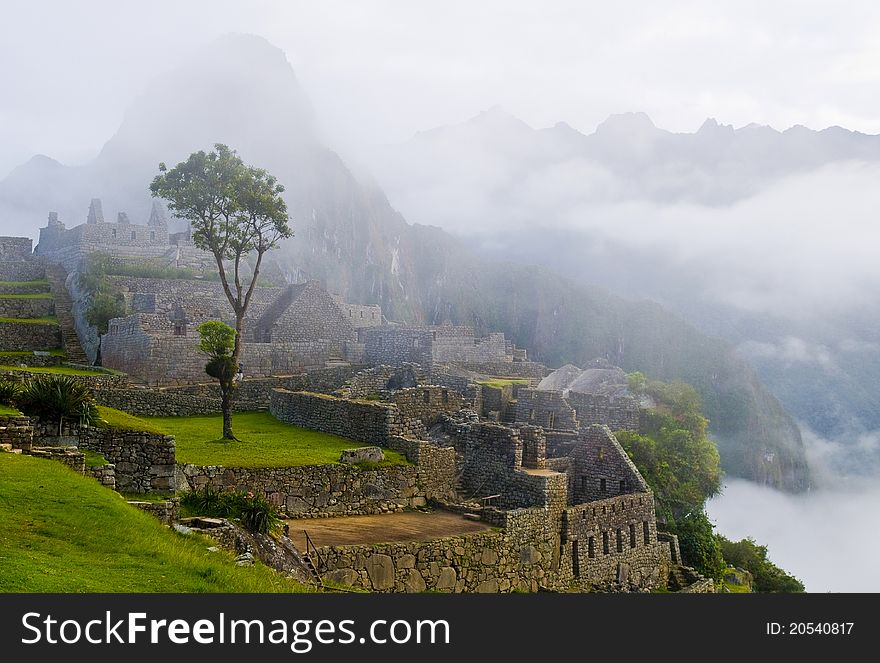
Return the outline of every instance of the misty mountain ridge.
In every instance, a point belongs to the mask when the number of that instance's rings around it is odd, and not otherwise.
[[[655,303],[627,301],[594,287],[581,285],[519,260],[489,261],[471,252],[473,247],[436,227],[410,223],[391,205],[380,187],[355,178],[339,156],[320,141],[311,107],[282,51],[260,38],[235,35],[216,42],[157,79],[127,112],[121,126],[93,161],[77,168],[34,158],[0,183],[0,216],[6,233],[35,235],[48,210],[57,210],[69,227],[84,221],[90,197],[102,197],[107,214],[125,209],[135,222],[144,222],[151,204],[147,188],[161,161],[172,165],[192,152],[222,141],[237,149],[246,161],[267,168],[284,184],[295,237],[271,256],[289,274],[322,280],[326,288],[358,303],[379,303],[388,318],[417,323],[453,322],[473,325],[479,333],[500,330],[539,361],[555,366],[571,363],[584,366],[597,357],[662,380],[684,379],[700,390],[728,472],[775,486],[801,491],[810,484],[800,432],[773,396],[762,386],[746,363],[726,343],[707,337]],[[498,122],[494,111],[481,120],[490,131],[498,130],[499,144],[551,162],[563,147],[578,153],[583,148],[564,126],[538,133],[519,122]],[[452,216],[456,211],[446,200],[442,209]],[[513,132],[519,135],[517,142],[504,139]]]
[[[675,133],[657,127],[645,112],[630,112],[611,115],[590,134],[583,134],[562,121],[549,128],[537,129],[496,106],[462,123],[419,132],[410,141],[378,150],[371,161],[378,178],[393,200],[420,194],[419,184],[429,187],[419,172],[421,163],[432,157],[448,167],[449,177],[465,178],[473,172],[468,168],[455,172],[455,165],[443,163],[465,147],[469,158],[484,166],[497,166],[510,187],[529,182],[528,174],[542,171],[554,177],[554,168],[579,166],[584,169],[582,200],[594,202],[613,202],[643,200],[661,203],[690,202],[706,205],[728,205],[752,195],[779,178],[808,171],[839,161],[880,161],[880,137],[849,130],[836,126],[814,131],[798,124],[783,131],[752,123],[738,129],[709,117],[695,133]],[[443,209],[425,222],[442,224]],[[498,179],[487,173],[489,184]],[[516,161],[495,163],[505,157]],[[600,186],[589,182],[600,177]]]
[[[873,387],[880,378],[880,305],[872,295],[880,286],[874,251],[880,236],[872,215],[880,202],[875,183],[880,175],[880,137],[835,127],[815,131],[799,125],[782,131],[753,123],[737,129],[708,118],[695,133],[674,133],[658,128],[644,112],[612,115],[588,136],[563,123],[539,130],[496,108],[460,124],[424,132],[374,155],[374,171],[390,199],[410,220],[438,224],[467,238],[488,257],[540,264],[580,283],[598,285],[628,297],[652,299],[681,314],[703,332],[733,342],[795,416],[821,435],[838,441],[851,451],[855,443],[866,447],[857,459],[835,458],[846,469],[873,473],[880,465],[880,394]]]

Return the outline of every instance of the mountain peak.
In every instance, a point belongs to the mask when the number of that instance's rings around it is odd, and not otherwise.
[[[603,122],[597,128],[596,133],[614,135],[627,134],[645,135],[659,131],[646,112],[627,112],[626,113],[612,114]]]
[[[729,124],[719,124],[715,118],[709,117],[703,123],[697,132],[699,134],[716,134],[720,133],[729,134],[733,134],[734,132],[733,126]]]

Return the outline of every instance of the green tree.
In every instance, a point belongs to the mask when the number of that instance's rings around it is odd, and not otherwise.
[[[721,580],[726,566],[719,539],[714,533],[714,527],[703,509],[690,513],[676,521],[672,530],[678,537],[682,557],[702,574],[717,581]]]
[[[718,536],[723,556],[727,564],[749,571],[753,577],[753,590],[757,592],[777,592],[798,593],[806,591],[803,583],[774,564],[768,558],[768,550],[766,546],[759,545],[750,537],[737,542],[731,541],[722,536]]]
[[[233,375],[238,368],[244,329],[244,321],[258,278],[263,256],[283,239],[292,236],[286,205],[281,196],[285,188],[267,171],[245,164],[233,149],[218,143],[211,152],[199,151],[190,155],[187,160],[169,170],[163,162],[159,167],[160,174],[155,177],[150,186],[152,196],[166,199],[169,209],[177,216],[191,221],[193,245],[213,254],[224,291],[235,314],[235,336],[233,349],[230,357]],[[223,438],[232,439],[231,395],[223,407],[224,421]],[[249,283],[244,273],[247,257],[254,255]]]
[[[220,321],[206,321],[197,327],[200,336],[199,349],[210,358],[204,369],[208,375],[218,380],[221,393],[221,406],[224,420],[223,424],[224,438],[231,439],[226,434],[227,430],[231,433],[232,429],[231,414],[232,397],[235,386],[234,380],[237,369],[237,364],[234,358],[234,352],[238,335],[235,329]]]

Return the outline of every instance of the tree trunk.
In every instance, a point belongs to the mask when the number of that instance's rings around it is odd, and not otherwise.
[[[232,427],[232,405],[235,387],[234,376],[238,371],[241,348],[241,341],[243,330],[243,315],[236,313],[236,333],[232,358],[232,373],[227,382],[221,381],[221,406],[223,417],[223,438],[232,440],[236,439]]]
[[[233,385],[231,381],[221,381],[221,405],[223,417],[223,438],[230,440],[236,439],[233,432],[232,425],[232,397]]]

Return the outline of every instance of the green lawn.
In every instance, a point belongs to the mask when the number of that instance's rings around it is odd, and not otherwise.
[[[39,324],[43,325],[47,325],[49,324],[57,326],[59,324],[57,318],[53,316],[47,316],[49,317],[35,318],[16,318],[0,317],[0,324],[13,323]]]
[[[95,371],[73,368],[65,366],[33,367],[23,367],[4,365],[0,365],[0,371],[19,371],[42,374],[52,374],[76,376],[92,376],[104,374],[109,374],[104,370]]]
[[[30,357],[34,356],[34,351],[0,351],[0,357]],[[62,349],[48,349],[43,352],[48,352],[50,356],[57,357],[66,357],[66,352]]]
[[[5,287],[34,286],[42,286],[49,287],[49,281],[46,279],[42,280],[26,281],[0,281],[0,288]]]
[[[493,378],[485,380],[477,381],[478,384],[495,388],[500,389],[506,386],[518,384],[521,385],[528,385],[529,383],[528,379],[514,378]]]
[[[363,446],[361,442],[285,424],[266,412],[250,412],[233,414],[233,430],[240,441],[222,440],[222,415],[182,417],[145,417],[153,426],[176,437],[176,457],[178,462],[199,465],[221,465],[231,467],[280,467],[338,463],[342,450]],[[407,463],[405,457],[397,452],[385,450],[386,459],[381,465],[398,465]]]
[[[16,416],[21,414],[16,408],[6,405],[0,404],[0,415],[12,415]]]
[[[52,295],[49,293],[38,293],[16,294],[8,294],[0,293],[0,299],[52,299]]]
[[[232,556],[225,551],[209,552],[207,547],[215,544],[200,536],[183,536],[164,526],[154,517],[127,504],[122,497],[55,461],[10,454],[0,455],[0,592],[300,592],[308,589],[260,564],[250,567],[236,567]]]

